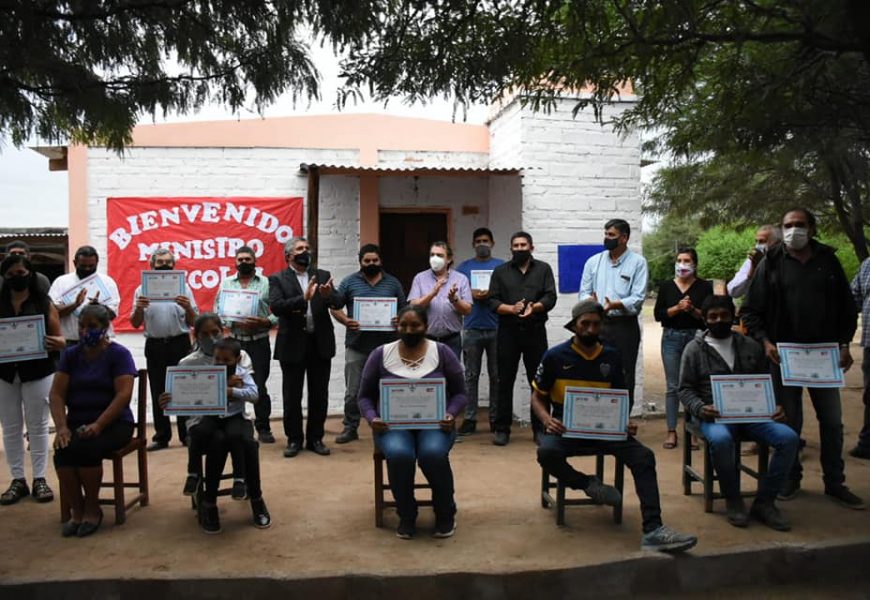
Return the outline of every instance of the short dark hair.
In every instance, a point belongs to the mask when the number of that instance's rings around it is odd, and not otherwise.
[[[494,242],[494,237],[492,232],[489,228],[485,227],[480,227],[475,229],[472,236],[472,241],[477,238],[481,236],[486,235],[490,238],[490,240]]]
[[[358,255],[358,262],[362,262],[361,261],[365,254],[372,253],[377,254],[379,258],[382,258],[381,251],[378,245],[372,243],[368,243],[361,246]]]
[[[397,320],[400,320],[403,315],[409,312],[413,312],[422,320],[424,324],[428,327],[428,313],[427,309],[419,305],[408,304],[398,311],[397,316]]]
[[[99,256],[96,249],[93,246],[87,245],[78,248],[74,255],[74,260],[83,257],[96,257],[99,261]]]
[[[242,254],[249,254],[252,256],[256,259],[256,254],[254,250],[249,246],[242,246],[236,250],[236,256],[241,253]]]
[[[448,242],[444,241],[436,241],[430,244],[430,250],[434,247],[438,247],[444,249],[446,253],[448,258],[452,258],[453,252],[451,247]]]
[[[735,309],[733,301],[731,297],[727,295],[710,295],[702,302],[701,309],[702,316],[706,318],[708,312],[713,309],[727,309],[733,317],[735,313]]]
[[[524,231],[517,231],[511,236],[510,241],[511,246],[513,241],[518,238],[523,238],[528,241],[529,245],[533,245],[533,240],[531,234]]]
[[[605,230],[612,228],[616,229],[622,234],[630,237],[631,229],[629,224],[625,219],[612,219],[606,222],[604,226]]]
[[[809,210],[805,208],[801,207],[794,207],[784,212],[780,221],[781,226],[783,221],[786,215],[792,212],[801,212],[806,216],[807,220],[808,227],[815,229],[817,228],[817,220],[815,215]]]
[[[214,350],[227,350],[235,357],[239,357],[241,354],[241,344],[238,339],[231,337],[225,337],[217,341],[214,346]]]
[[[216,323],[222,330],[223,326],[221,317],[217,314],[212,312],[203,312],[198,315],[194,323],[194,336],[197,337],[206,323],[212,321]]]
[[[24,250],[28,254],[30,254],[30,247],[25,241],[21,240],[15,240],[10,242],[6,245],[5,252],[8,254],[11,250],[20,248]]]
[[[698,257],[697,253],[695,249],[691,247],[679,247],[676,253],[675,258],[682,254],[687,254],[691,256],[694,264],[697,268],[698,262]]]

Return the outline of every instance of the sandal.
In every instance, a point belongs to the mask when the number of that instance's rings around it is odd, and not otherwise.
[[[678,445],[678,439],[675,431],[669,431],[668,434],[669,438],[673,435],[673,439],[668,439],[662,444],[664,449],[675,449]]]
[[[18,502],[22,498],[29,495],[30,492],[25,479],[13,479],[7,491],[0,495],[0,505],[10,505]]]
[[[35,478],[32,483],[32,496],[35,498],[37,502],[42,503],[51,502],[54,498],[54,494],[44,478]]]

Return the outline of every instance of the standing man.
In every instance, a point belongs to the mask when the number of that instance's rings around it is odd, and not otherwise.
[[[466,276],[450,268],[453,262],[453,251],[446,242],[438,241],[431,245],[429,258],[430,268],[417,274],[414,278],[408,298],[410,304],[420,306],[427,310],[429,323],[427,333],[428,338],[445,344],[451,348],[459,360],[461,356],[462,343],[461,336],[463,317],[471,313],[472,307],[472,299],[469,281]]]
[[[512,256],[511,261],[498,266],[493,272],[489,292],[489,306],[498,316],[497,340],[499,381],[494,430],[493,445],[504,446],[509,443],[513,412],[513,390],[521,356],[525,367],[527,379],[530,386],[541,359],[548,347],[546,331],[547,313],[554,308],[557,299],[554,276],[551,268],[547,263],[534,259],[532,255],[534,248],[532,237],[528,232],[520,231],[513,234],[510,241]],[[535,437],[542,431],[540,421],[532,410],[531,420]]]
[[[496,334],[498,323],[498,318],[489,305],[489,286],[476,290],[472,271],[493,272],[495,268],[504,263],[501,259],[491,257],[494,240],[491,230],[487,228],[477,228],[473,234],[473,245],[475,256],[460,264],[456,270],[466,276],[471,284],[473,303],[471,313],[465,317],[462,338],[462,345],[468,403],[465,409],[465,418],[458,431],[458,435],[469,435],[476,431],[476,419],[479,401],[478,387],[483,355],[485,351],[489,380],[489,410],[490,430],[494,429],[493,424],[498,391],[497,346]]]
[[[862,369],[864,385],[863,393],[864,415],[863,427],[859,435],[857,445],[848,452],[854,457],[864,459],[870,459],[870,259],[866,259],[862,262],[859,272],[852,281],[851,288],[856,305],[861,308],[862,322],[861,344],[863,351]]]
[[[32,262],[31,253],[29,245],[22,240],[15,240],[7,244],[6,249],[6,256],[17,255],[23,256]],[[37,280],[39,289],[44,293],[48,294],[51,284],[50,280],[41,272],[35,271],[34,273]],[[3,279],[0,277],[0,289],[2,289]]]
[[[235,258],[237,273],[236,277],[228,277],[221,282],[215,308],[216,313],[221,290],[243,290],[256,291],[259,295],[257,316],[238,320],[225,319],[234,338],[240,341],[243,351],[249,355],[253,366],[253,377],[258,389],[259,399],[254,405],[255,425],[259,441],[263,443],[276,443],[270,427],[271,401],[267,388],[271,362],[271,348],[269,338],[270,329],[278,322],[278,318],[269,312],[269,281],[267,277],[257,273],[255,251],[247,246],[242,246],[236,252]]]
[[[780,242],[779,231],[773,225],[767,224],[761,226],[757,231],[755,237],[756,244],[739,270],[727,284],[728,293],[733,299],[742,297],[747,293],[751,281],[761,260],[771,248]]]
[[[848,347],[857,327],[857,312],[848,281],[833,248],[813,240],[816,233],[816,219],[808,210],[801,208],[788,211],[781,220],[784,243],[772,249],[758,266],[742,309],[744,323],[751,335],[764,346],[778,400],[785,410],[788,425],[800,436],[803,423],[802,396],[803,387],[783,386],[780,371],[780,358],[776,346],[778,342],[812,343],[839,342],[841,355],[840,366],[847,371],[853,361]],[[845,486],[844,462],[842,458],[843,436],[841,400],[838,388],[808,388],[819,424],[821,452],[820,456],[826,495],[849,508],[864,509],[864,503]],[[798,458],[779,494],[780,500],[790,500],[799,493],[802,468]]]
[[[334,330],[328,309],[335,304],[336,297],[330,272],[312,267],[310,246],[306,238],[296,237],[285,243],[285,258],[289,268],[269,277],[269,302],[272,313],[279,318],[279,329],[273,358],[279,361],[283,375],[284,431],[288,441],[283,455],[288,458],[297,456],[304,446],[322,457],[331,453],[322,441],[328,406],[328,388],[332,358],[336,353]],[[308,417],[304,434],[302,423],[302,401],[303,381],[307,374],[308,387]]]
[[[190,328],[194,325],[197,315],[197,306],[193,296],[181,295],[170,301],[152,302],[141,294],[141,284],[135,291],[130,321],[133,327],[137,329],[144,324],[145,346],[144,351],[152,400],[159,398],[164,391],[167,368],[175,366],[191,352]],[[148,450],[153,451],[167,448],[172,436],[171,421],[158,402],[154,400],[152,404],[152,414],[155,432]],[[153,270],[174,270],[176,262],[173,254],[167,248],[160,248],[150,256],[150,265]],[[182,444],[187,445],[186,416],[177,416],[178,437]]]
[[[68,346],[77,345],[79,340],[78,317],[84,304],[101,304],[108,309],[113,320],[119,312],[120,296],[116,282],[106,274],[102,273],[98,276],[109,293],[105,298],[98,295],[87,297],[87,290],[83,289],[73,298],[64,299],[67,293],[82,280],[96,273],[99,261],[98,252],[91,246],[82,246],[76,250],[73,261],[75,272],[62,275],[56,278],[49,289],[49,295],[56,306],[60,315],[62,334],[66,338]],[[109,335],[114,335],[110,324]]]
[[[358,439],[358,429],[361,418],[357,399],[363,369],[370,353],[379,346],[396,340],[396,330],[384,331],[360,331],[360,323],[352,318],[355,298],[396,298],[397,311],[402,309],[406,303],[406,297],[398,279],[384,271],[379,247],[374,244],[365,244],[358,251],[359,271],[345,277],[338,288],[336,310],[331,311],[333,316],[346,327],[345,346],[345,387],[343,430],[335,440],[339,445]],[[347,312],[340,310],[346,306]]]
[[[635,373],[640,341],[640,327],[638,319],[646,294],[648,278],[648,266],[644,257],[628,249],[630,226],[624,219],[612,219],[605,224],[604,251],[589,258],[584,266],[579,295],[580,300],[591,298],[603,304],[605,314],[601,337],[604,343],[615,347],[621,353],[625,375],[625,381],[630,397],[630,406],[634,407],[635,387]]]

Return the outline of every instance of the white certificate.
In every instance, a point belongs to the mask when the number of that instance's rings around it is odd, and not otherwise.
[[[219,316],[230,319],[239,319],[249,317],[256,317],[258,313],[260,295],[258,291],[246,290],[221,290],[218,299],[218,312]]]
[[[146,298],[152,301],[174,301],[177,296],[186,295],[186,271],[166,270],[157,270],[155,271],[143,271],[141,275],[141,295]]]
[[[778,343],[777,348],[781,360],[780,365],[783,385],[788,386],[830,388],[839,388],[845,385],[843,372],[839,365],[840,361],[840,353],[838,344],[833,342],[812,344]]]
[[[354,298],[353,315],[353,320],[360,323],[359,331],[392,331],[395,329],[392,323],[392,319],[397,315],[397,299],[384,297],[363,297],[365,298]]]
[[[596,439],[620,441],[627,439],[628,414],[629,410],[629,396],[627,390],[600,388],[590,388],[567,386],[565,390],[563,413],[563,422],[567,430],[562,437],[584,439]]]
[[[226,366],[186,366],[168,367],[166,376],[165,389],[172,397],[171,402],[163,411],[168,414],[183,415],[225,415],[227,408],[227,383]]]
[[[491,270],[473,270],[469,273],[471,274],[470,283],[472,289],[480,291],[488,291],[490,286],[490,282],[493,271]]]
[[[382,379],[380,383],[380,418],[393,429],[438,429],[440,421],[444,420],[446,409],[446,382],[444,378],[405,379],[398,378],[394,379]]]
[[[45,322],[43,314],[34,316],[29,316],[5,318],[0,319],[0,363],[18,362],[48,357],[44,342],[45,332]]]
[[[771,376],[767,374],[756,375],[710,375],[714,407],[721,414],[716,420],[717,423],[754,423],[770,421],[776,408]]]
[[[83,279],[76,284],[61,294],[61,301],[66,305],[73,304],[82,289],[86,290],[86,299],[83,305],[96,298],[100,304],[106,304],[112,296],[107,287],[98,274],[95,273]]]

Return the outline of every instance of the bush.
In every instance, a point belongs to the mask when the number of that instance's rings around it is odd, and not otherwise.
[[[747,257],[748,252],[755,246],[755,228],[750,228],[739,230],[718,226],[703,232],[697,242],[696,248],[699,258],[699,264],[698,275],[706,279],[720,279],[726,281],[730,280],[739,269]]]

